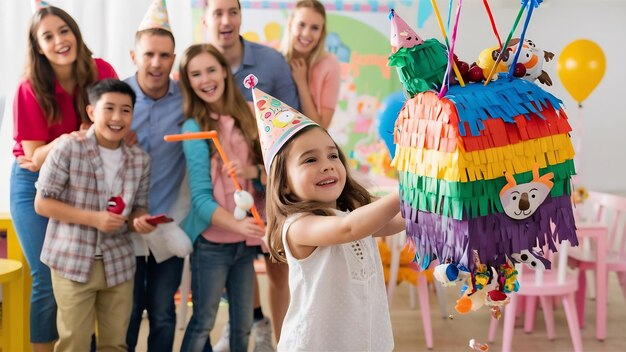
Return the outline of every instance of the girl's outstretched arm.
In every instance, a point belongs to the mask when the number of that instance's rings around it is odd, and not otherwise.
[[[310,247],[325,246],[346,243],[364,238],[377,232],[383,228],[386,224],[398,214],[400,201],[398,192],[396,191],[374,202],[356,209],[344,217],[338,216],[324,216],[310,215],[302,217],[293,223],[289,228],[287,233],[287,237],[290,247]]]
[[[387,223],[379,230],[374,234],[374,237],[382,237],[387,236],[394,235],[406,229],[406,221],[399,212],[392,220]]]

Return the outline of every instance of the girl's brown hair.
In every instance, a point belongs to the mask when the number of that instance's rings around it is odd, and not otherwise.
[[[49,60],[41,53],[37,38],[37,31],[42,20],[47,16],[51,15],[59,17],[69,28],[76,38],[77,50],[76,60],[73,64],[72,74],[76,82],[74,106],[76,112],[81,118],[82,122],[90,123],[85,109],[88,104],[87,87],[96,81],[98,76],[96,65],[92,58],[92,52],[84,42],[78,25],[70,15],[58,7],[49,6],[38,9],[31,19],[24,77],[29,80],[33,88],[36,98],[43,110],[49,125],[60,122],[62,118],[59,105],[56,99],[55,86],[55,75]]]
[[[284,145],[274,158],[269,173],[266,196],[266,207],[269,251],[272,259],[281,262],[286,262],[282,232],[285,221],[289,215],[301,213],[328,216],[336,215],[333,210],[319,202],[297,200],[290,194],[284,193],[287,186],[287,160],[293,141],[301,135],[315,128],[319,128],[328,133],[325,129],[319,126],[308,126],[297,133]],[[371,203],[372,199],[370,193],[351,177],[346,157],[336,144],[338,151],[339,157],[346,170],[346,180],[344,188],[337,201],[337,209],[345,211],[351,211],[361,206]]]
[[[233,117],[236,125],[243,133],[253,157],[253,162],[262,164],[262,160],[257,128],[255,118],[250,107],[235,82],[230,67],[221,53],[212,44],[195,44],[186,49],[180,61],[179,69],[180,75],[180,85],[183,98],[183,110],[185,115],[190,118],[195,118],[201,130],[205,131],[214,130],[218,130],[218,122],[209,117],[211,113],[218,113],[227,114]],[[203,53],[207,53],[216,58],[226,75],[224,93],[222,97],[222,101],[223,111],[216,111],[212,110],[211,106],[197,96],[191,86],[188,75],[188,68],[190,60]],[[211,142],[210,146],[211,156],[215,152],[215,148]]]
[[[316,46],[311,52],[307,60],[308,68],[312,67],[318,60],[322,58],[326,51],[325,48],[325,42],[327,34],[327,25],[326,12],[324,6],[320,1],[314,0],[300,0],[295,5],[289,17],[288,26],[287,25],[282,39],[280,48],[288,63],[293,58],[294,54],[293,49],[291,29],[291,22],[294,16],[295,10],[302,8],[310,8],[321,15],[324,19],[321,35]]]

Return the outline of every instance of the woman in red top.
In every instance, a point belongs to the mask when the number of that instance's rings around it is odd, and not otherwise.
[[[47,6],[38,9],[32,17],[28,40],[28,50],[24,78],[18,88],[14,101],[14,138],[16,142],[13,151],[16,161],[12,167],[10,201],[12,218],[22,248],[30,268],[33,281],[31,298],[30,333],[33,351],[52,351],[58,337],[56,325],[56,306],[52,290],[49,268],[40,262],[40,256],[48,219],[37,215],[34,210],[35,185],[39,170],[48,153],[62,136],[78,130],[82,123],[87,123],[86,109],[87,99],[86,88],[98,80],[106,78],[118,78],[114,70],[105,60],[92,58],[92,53],[84,43],[78,26],[69,14],[57,7]]]

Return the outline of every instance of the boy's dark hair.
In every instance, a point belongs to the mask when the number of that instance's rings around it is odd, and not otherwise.
[[[110,93],[119,93],[130,96],[132,103],[133,108],[136,100],[136,95],[133,89],[126,83],[117,79],[104,79],[97,82],[88,88],[88,96],[90,105],[95,106],[97,102],[103,94]]]

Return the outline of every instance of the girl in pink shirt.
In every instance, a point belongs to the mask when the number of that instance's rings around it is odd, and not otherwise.
[[[247,351],[253,316],[254,258],[264,232],[250,216],[239,221],[233,216],[235,187],[212,141],[201,140],[183,141],[183,151],[185,156],[191,196],[191,210],[181,225],[194,244],[194,250],[190,257],[192,275],[191,286],[193,294],[193,312],[184,336],[181,351],[202,351],[211,346],[209,335],[214,326],[216,314],[223,291],[226,287],[229,304],[230,332],[230,351]],[[265,178],[254,115],[234,80],[228,63],[215,47],[209,44],[198,44],[188,48],[182,56],[179,70],[184,114],[189,118],[183,123],[182,132],[194,132],[216,130],[225,154],[230,158],[231,168],[243,189],[255,196],[254,184]],[[256,206],[264,204],[262,195],[257,194]]]
[[[292,75],[297,87],[301,108],[301,112],[326,129],[329,127],[337,104],[339,94],[341,73],[340,64],[336,57],[325,50],[326,26],[326,17],[324,5],[316,0],[299,0],[289,18],[281,46],[281,51],[292,68]]]
[[[113,68],[103,60],[91,58],[92,53],[83,41],[78,25],[65,11],[53,6],[39,7],[32,18],[28,38],[28,51],[24,78],[17,90],[13,104],[15,145],[13,151],[16,161],[12,167],[10,197],[11,214],[20,244],[30,268],[33,281],[31,298],[30,333],[33,350],[51,352],[58,337],[56,323],[56,305],[52,289],[49,268],[39,261],[48,219],[37,215],[34,210],[35,188],[38,172],[48,153],[62,136],[78,130],[82,122],[88,121],[85,108],[87,104],[86,88],[97,80],[105,78],[118,78]]]

